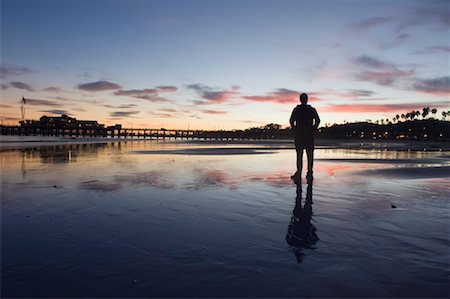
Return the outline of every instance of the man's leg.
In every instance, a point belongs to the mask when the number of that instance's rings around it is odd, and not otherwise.
[[[307,174],[307,179],[308,181],[312,181],[313,179],[313,171],[314,153],[314,146],[310,146],[312,147],[307,147],[306,150],[308,167]]]
[[[303,147],[299,146],[296,150],[297,150],[297,173],[300,178],[302,173],[303,157]]]

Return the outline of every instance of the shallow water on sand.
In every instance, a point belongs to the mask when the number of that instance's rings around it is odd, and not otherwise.
[[[295,152],[284,145],[193,143],[139,141],[123,143],[56,145],[1,152],[1,296],[6,297],[449,297],[449,166],[449,152],[418,152],[379,150],[359,150],[320,148],[316,150],[315,180],[309,191],[304,179],[300,189],[289,179],[295,168]]]

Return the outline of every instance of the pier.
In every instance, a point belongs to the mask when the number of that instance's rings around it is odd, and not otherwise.
[[[1,135],[44,136],[73,137],[105,137],[116,138],[139,139],[167,139],[165,138],[179,139],[232,140],[253,139],[248,136],[242,131],[217,131],[195,130],[177,130],[157,129],[135,128],[108,127],[65,128],[51,128],[33,127],[11,126],[1,126]]]

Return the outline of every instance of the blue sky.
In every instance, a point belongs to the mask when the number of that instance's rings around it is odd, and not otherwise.
[[[297,104],[299,92],[308,92],[324,123],[385,118],[427,106],[449,110],[450,1],[319,0],[303,1],[212,0],[208,1],[180,0],[176,1],[128,0],[1,0],[1,75],[2,85],[1,116],[5,122],[16,123],[20,118],[19,101],[23,95],[28,99],[26,119],[36,119],[43,115],[66,113],[81,119],[96,119],[107,124],[121,123],[126,126],[149,127],[223,129],[244,128],[271,123],[287,125],[291,110]]]

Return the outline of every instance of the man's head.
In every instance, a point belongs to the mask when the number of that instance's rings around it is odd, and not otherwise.
[[[302,93],[300,96],[300,100],[301,104],[305,104],[303,105],[307,104],[308,100],[308,95],[306,93]]]

